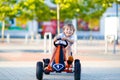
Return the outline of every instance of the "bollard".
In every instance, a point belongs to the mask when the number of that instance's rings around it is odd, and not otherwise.
[[[113,53],[116,53],[116,46],[115,37],[114,35],[113,41],[114,39],[113,51]]]
[[[10,36],[11,35],[7,34],[7,43],[10,43]]]
[[[44,35],[44,53],[47,53],[47,36],[49,36],[49,40],[48,38],[49,42],[48,46],[49,50],[48,50],[50,54],[52,51],[52,43],[51,45],[52,41],[52,34],[50,32],[46,32]]]
[[[28,43],[28,34],[26,34],[25,37],[25,43]]]
[[[113,43],[113,51],[112,49],[113,53],[116,53],[116,47],[115,49],[116,45],[115,40],[115,35],[107,35],[105,41],[105,53],[109,52],[108,51],[108,43],[114,42]]]
[[[106,38],[105,43],[105,53],[109,52],[108,51],[108,42]]]
[[[31,42],[34,41],[34,36],[35,36],[33,32],[32,32],[30,36],[31,40]]]
[[[34,37],[36,37],[36,41],[37,43],[40,42],[41,36],[41,34],[38,34]]]

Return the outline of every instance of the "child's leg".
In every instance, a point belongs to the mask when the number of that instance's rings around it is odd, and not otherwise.
[[[71,46],[67,46],[66,51],[67,56],[68,54],[68,62],[67,60],[68,64],[72,64],[73,60],[73,57],[71,51]]]
[[[52,56],[51,61],[52,61],[55,55],[56,47],[54,47],[52,52]]]
[[[71,52],[71,46],[68,45],[66,49],[66,52],[68,56],[72,56],[72,52],[71,54],[72,50]]]
[[[53,55],[56,49],[56,47],[54,47],[52,53]]]
[[[68,60],[66,58],[66,51],[64,47],[63,49],[64,57],[64,61]]]

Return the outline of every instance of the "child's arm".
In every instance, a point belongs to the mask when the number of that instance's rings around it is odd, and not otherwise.
[[[55,41],[60,38],[60,35],[58,35],[54,37],[53,41]]]
[[[74,43],[74,40],[66,38],[65,36],[63,39],[62,37],[62,40],[66,40],[72,44]]]
[[[56,41],[57,40],[57,36],[55,36],[53,40],[54,41]]]

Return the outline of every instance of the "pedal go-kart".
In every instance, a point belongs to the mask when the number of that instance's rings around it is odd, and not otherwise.
[[[75,59],[74,62],[74,64],[72,63],[67,60],[66,61],[66,56],[64,52],[65,46],[66,48],[68,44],[66,40],[63,40],[59,39],[55,41],[54,44],[56,47],[56,49],[55,54],[54,52],[51,60],[47,58],[48,59],[43,59],[43,62],[39,61],[38,63],[37,61],[36,68],[36,78],[39,80],[43,80],[43,73],[47,74],[48,75],[51,73],[49,72],[53,72],[62,73],[60,72],[74,73],[74,80],[80,80],[81,76],[81,64],[79,59]],[[74,68],[73,66],[74,65]]]

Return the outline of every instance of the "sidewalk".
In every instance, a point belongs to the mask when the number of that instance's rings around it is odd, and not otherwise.
[[[36,77],[36,62],[38,61],[42,61],[43,58],[51,58],[52,54],[48,53],[44,53],[44,47],[43,40],[42,40],[39,42],[30,42],[27,44],[25,44],[23,39],[21,40],[11,40],[11,43],[1,43],[0,41],[0,80],[37,80]],[[87,41],[84,41],[80,40],[77,44],[77,52],[78,53],[74,54],[73,53],[74,59],[80,59],[82,72],[81,75],[81,79],[84,80],[119,80],[120,78],[120,46],[119,44],[116,48],[116,54],[113,54],[112,51],[112,47],[113,47],[110,43],[108,53],[104,53],[104,41],[96,41],[96,40],[91,42]],[[65,74],[67,73],[51,73],[50,75],[46,75],[42,76],[45,78],[42,80],[74,80],[74,74],[69,73]]]
[[[51,58],[52,54],[48,53],[44,53],[44,47],[43,40],[42,40],[38,42],[30,42],[27,44],[25,44],[23,38],[22,40],[16,39],[18,40],[11,40],[11,43],[1,43],[0,41],[0,62],[27,62],[31,61],[32,62],[42,61],[43,58]],[[84,63],[83,64],[87,62],[87,63],[91,62],[95,63],[94,62],[98,63],[98,62],[102,63],[103,62],[107,63],[112,62],[114,66],[115,64],[119,65],[115,62],[120,62],[120,46],[119,44],[116,48],[116,52],[114,55],[112,52],[112,47],[113,47],[110,43],[109,48],[109,49],[108,53],[105,53],[104,50],[104,41],[99,40],[95,40],[91,42],[80,40],[77,44],[77,53],[73,55],[75,60],[76,58],[82,60],[80,61]]]

